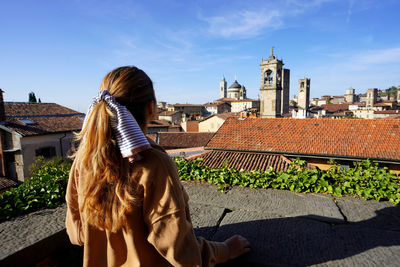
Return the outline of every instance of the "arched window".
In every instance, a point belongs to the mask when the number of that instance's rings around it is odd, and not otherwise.
[[[272,84],[273,82],[273,73],[272,71],[268,69],[265,73],[264,71],[264,84]]]

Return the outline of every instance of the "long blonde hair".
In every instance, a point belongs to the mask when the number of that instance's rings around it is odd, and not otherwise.
[[[113,115],[104,101],[99,101],[88,116],[84,127],[76,138],[80,143],[74,159],[79,160],[82,179],[82,185],[80,193],[83,198],[81,202],[80,209],[90,224],[102,230],[118,231],[125,223],[125,214],[131,211],[139,200],[136,190],[135,182],[131,177],[128,159],[123,159],[119,150],[110,125],[110,119]],[[146,108],[149,102],[155,102],[155,98],[152,81],[142,70],[132,66],[118,68],[107,74],[102,81],[100,90],[108,90],[120,104],[125,105],[135,118],[139,125],[144,129],[146,121]]]

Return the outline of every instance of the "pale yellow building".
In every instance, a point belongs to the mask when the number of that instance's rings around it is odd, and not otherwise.
[[[213,115],[199,122],[199,127],[198,125],[199,132],[217,132],[218,130],[228,117],[233,116],[235,116],[231,113],[225,113],[223,114],[219,114]]]

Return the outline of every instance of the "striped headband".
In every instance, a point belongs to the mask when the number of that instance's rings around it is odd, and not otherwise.
[[[142,151],[149,149],[151,147],[147,139],[140,128],[132,114],[128,110],[126,107],[118,103],[114,97],[110,94],[108,90],[102,90],[94,97],[93,101],[89,107],[83,126],[83,128],[86,124],[86,121],[94,107],[98,103],[103,100],[105,101],[107,106],[110,110],[115,116],[111,117],[110,123],[115,135],[121,153],[123,158],[129,157],[131,161],[138,159],[137,154]]]

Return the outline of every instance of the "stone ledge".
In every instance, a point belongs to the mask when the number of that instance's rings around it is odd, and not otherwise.
[[[47,209],[38,211],[6,221],[0,224],[0,263],[9,266],[24,266],[32,264],[45,257],[59,247],[69,244],[69,240],[65,230],[65,221],[66,205],[64,204],[56,209]]]
[[[345,266],[363,265],[378,266],[381,262],[386,266],[396,266],[400,259],[400,207],[387,202],[366,201],[347,197],[333,199],[331,196],[322,194],[298,194],[287,191],[242,188],[237,186],[225,194],[218,192],[216,187],[208,184],[182,182],[190,197],[190,207],[194,229],[197,234],[211,240],[222,241],[232,235],[238,233],[248,238],[252,245],[252,251],[248,254],[220,266],[287,266],[292,265]],[[0,266],[23,266],[33,264],[53,253],[67,265],[69,260],[75,260],[73,266],[82,258],[82,248],[70,245],[64,226],[66,208],[65,204],[57,208],[38,211],[0,224]],[[70,250],[78,251],[65,261],[63,257]]]

